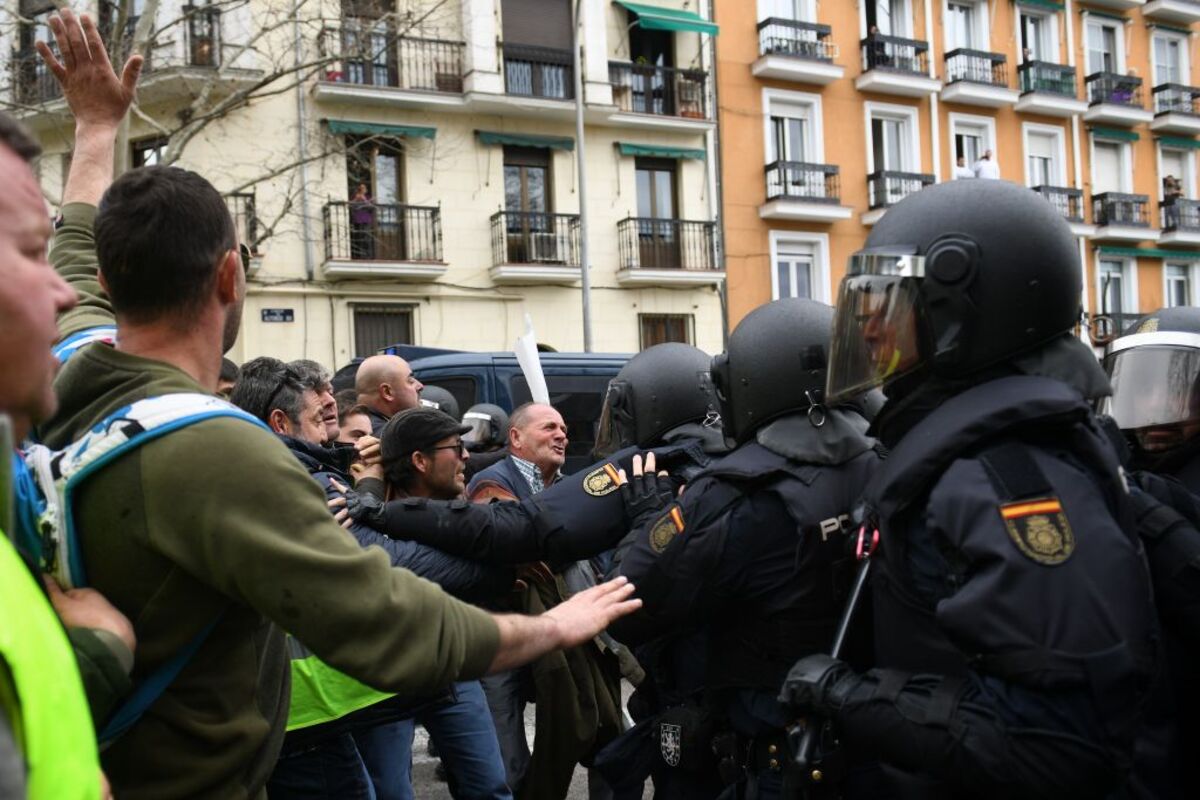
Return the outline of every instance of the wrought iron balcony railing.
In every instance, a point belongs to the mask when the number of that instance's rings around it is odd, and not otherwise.
[[[502,48],[504,63],[506,92],[510,94],[552,99],[572,99],[575,93],[571,51],[509,43],[503,43]]]
[[[1041,61],[1029,61],[1017,66],[1021,93],[1038,92],[1053,94],[1071,98],[1076,98],[1076,72],[1074,67]]]
[[[234,222],[239,244],[247,247],[251,253],[257,253],[259,241],[259,223],[256,213],[256,201],[255,192],[247,193],[233,193],[225,196],[226,203]]]
[[[442,262],[442,234],[439,208],[396,204],[361,203],[353,201],[329,202],[324,208],[324,224],[326,255],[327,260],[352,261]]]
[[[579,215],[507,211],[499,211],[490,218],[494,265],[511,264],[553,265],[578,267],[580,263],[579,246]]]
[[[1142,79],[1138,76],[1124,75],[1108,72],[1098,72],[1087,76],[1085,80],[1089,104],[1113,104],[1139,108],[1143,107]]]
[[[1033,187],[1033,191],[1039,194],[1054,206],[1067,221],[1072,222],[1083,223],[1084,217],[1083,190],[1072,188],[1043,185]]]
[[[830,26],[773,17],[762,20],[758,25],[760,55],[779,55],[830,62],[839,55],[837,45],[830,41],[832,30]]]
[[[794,199],[835,204],[840,201],[840,185],[839,166],[833,165],[788,161],[777,161],[765,166],[767,200],[782,199]]]
[[[934,175],[883,170],[872,173],[867,176],[868,188],[868,204],[870,209],[884,208],[893,205],[908,196],[935,182]]]
[[[1138,227],[1149,227],[1149,197],[1145,195],[1108,192],[1093,196],[1093,222],[1098,226],[1116,225]]]
[[[876,34],[860,40],[863,71],[876,69],[917,74],[927,74],[928,43],[923,41]]]
[[[623,111],[664,116],[708,119],[705,87],[707,76],[703,70],[682,69],[625,62],[609,62],[609,69],[615,105]]]
[[[446,40],[395,36],[377,21],[346,19],[340,27],[323,29],[320,40],[321,52],[331,62],[325,67],[324,80],[332,82],[398,88],[409,90],[461,93],[463,89],[463,42]]]
[[[945,53],[945,63],[947,82],[952,83],[962,81],[1002,87],[1007,87],[1007,69],[1006,58],[1003,54],[960,48]]]
[[[1164,232],[1177,231],[1200,232],[1200,200],[1178,198],[1172,203],[1160,203],[1160,215]]]
[[[706,271],[715,270],[714,251],[714,222],[630,217],[618,222],[620,261],[623,268]]]
[[[1200,115],[1200,88],[1177,84],[1169,83],[1156,86],[1151,90],[1155,114],[1178,113],[1193,115]]]

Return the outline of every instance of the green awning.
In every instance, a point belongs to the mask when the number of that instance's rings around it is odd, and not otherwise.
[[[1115,141],[1125,141],[1130,142],[1139,140],[1139,134],[1127,130],[1097,127],[1092,127],[1089,130],[1092,135],[1097,138]]]
[[[475,132],[479,142],[484,145],[503,145],[566,150],[574,150],[575,144],[573,138],[497,132],[477,130]]]
[[[1089,8],[1079,10],[1081,14],[1099,17],[1118,21],[1124,24],[1133,21],[1128,18],[1117,14],[1108,13],[1094,10]]]
[[[706,156],[706,151],[702,149],[682,148],[665,146],[636,144],[624,142],[616,142],[617,146],[621,155],[628,156],[635,156],[655,157],[673,159],[689,159],[704,160]]]
[[[1178,251],[1152,248],[1133,248],[1101,246],[1097,251],[1102,255],[1109,255],[1118,257],[1139,258],[1148,258],[1170,260],[1200,260],[1200,251],[1188,251],[1182,250]]]
[[[1157,141],[1163,146],[1184,149],[1200,149],[1200,141],[1193,139],[1174,137],[1167,137],[1159,137]]]
[[[1192,32],[1186,28],[1173,26],[1157,22],[1153,23],[1147,23],[1147,27],[1159,30],[1163,30],[1187,35]]]
[[[717,36],[719,28],[717,24],[704,19],[694,12],[685,10],[666,8],[621,0],[616,0],[616,4],[623,7],[637,17],[636,22],[642,29],[653,30],[694,32]]]
[[[1062,11],[1065,5],[1057,0],[1017,0],[1018,5],[1029,6],[1051,9],[1058,11]]]
[[[436,132],[436,128],[430,127],[395,125],[339,120],[324,120],[330,133],[342,135],[358,135],[421,138],[434,139]]]

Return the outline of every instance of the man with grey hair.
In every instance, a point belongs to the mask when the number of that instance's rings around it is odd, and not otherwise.
[[[311,389],[319,396],[323,424],[325,428],[323,443],[327,444],[337,441],[340,431],[337,403],[334,395],[331,381],[332,375],[331,371],[316,361],[305,359],[292,360],[288,365],[301,376],[301,380],[306,387]]]

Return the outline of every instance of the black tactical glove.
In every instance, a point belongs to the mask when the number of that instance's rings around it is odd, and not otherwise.
[[[384,503],[370,494],[349,489],[344,492],[347,513],[355,522],[369,526],[377,530],[383,530],[385,520]]]
[[[820,716],[829,717],[839,710],[851,690],[862,680],[846,663],[825,654],[814,654],[801,659],[793,665],[784,683],[778,701],[798,714],[815,713]]]
[[[631,475],[626,482],[621,485],[621,491],[627,515],[634,530],[659,514],[673,502],[675,495],[670,477],[666,475],[659,476],[653,472],[647,472],[642,475]]]

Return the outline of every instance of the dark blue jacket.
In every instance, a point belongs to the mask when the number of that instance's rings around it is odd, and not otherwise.
[[[518,500],[528,500],[534,496],[529,484],[514,462],[511,454],[499,461],[475,474],[471,479],[466,492],[468,497],[482,484],[488,482],[494,483],[507,490]]]

